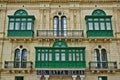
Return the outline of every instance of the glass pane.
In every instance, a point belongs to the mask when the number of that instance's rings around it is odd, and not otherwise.
[[[95,30],[99,30],[99,24],[98,23],[94,23],[94,26]]]
[[[21,30],[25,30],[26,28],[26,24],[27,23],[23,22],[21,24]]]
[[[105,30],[105,24],[104,23],[100,23],[101,30]]]
[[[16,21],[20,21],[20,18],[16,18]]]
[[[73,61],[75,61],[75,54],[73,54]]]
[[[94,21],[98,21],[98,18],[95,18]]]
[[[89,29],[89,30],[93,30],[93,23],[91,22],[88,23]]]
[[[61,60],[64,61],[65,61],[65,53],[62,53],[61,56]]]
[[[28,21],[32,21],[32,18],[28,18]]]
[[[40,61],[40,53],[38,53],[38,61]]]
[[[26,21],[26,18],[22,18],[22,21]]]
[[[43,52],[41,57],[42,61],[44,61],[44,54]]]
[[[10,18],[10,21],[14,21],[14,18]]]
[[[49,61],[52,61],[52,55],[53,54],[49,53]]]
[[[76,60],[79,61],[79,53],[76,53]]]
[[[48,58],[48,53],[46,53],[45,61],[46,60],[47,62]]]
[[[109,21],[110,21],[110,18],[107,18],[104,20]]]
[[[20,30],[20,24],[21,23],[17,22],[15,24],[15,30]]]
[[[100,21],[104,21],[104,18],[100,18]]]
[[[14,23],[12,22],[10,22],[9,26],[9,30],[14,30]]]
[[[56,61],[59,61],[59,53],[55,53],[57,54],[55,55]]]
[[[22,61],[27,61],[27,51],[28,50],[24,49],[22,51]]]
[[[92,18],[89,18],[88,21],[92,21]]]
[[[32,28],[32,24],[33,23],[29,22],[27,24],[27,30],[31,30]]]
[[[83,56],[81,52],[80,57],[80,61],[83,61]]]
[[[69,61],[72,61],[72,55],[73,54],[69,53]]]
[[[105,24],[107,25],[106,26],[107,30],[111,30],[110,22]]]

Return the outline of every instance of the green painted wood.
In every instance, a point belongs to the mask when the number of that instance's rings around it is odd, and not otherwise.
[[[36,51],[36,56],[35,67],[38,68],[84,68],[86,67],[85,54],[85,47],[68,47],[66,43],[67,42],[61,41],[56,41],[55,43],[54,41],[53,47],[41,47],[43,46],[39,47],[35,47]],[[52,55],[51,60],[49,55],[50,54]],[[56,54],[59,54],[59,57],[56,57]],[[64,57],[64,60],[62,55],[62,54],[66,55]]]
[[[113,37],[113,30],[88,30],[87,33],[87,37]]]
[[[8,30],[8,37],[33,37],[34,33],[33,30]]]

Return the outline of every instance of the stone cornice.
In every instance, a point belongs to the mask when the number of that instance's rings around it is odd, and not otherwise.
[[[120,0],[0,0],[0,2],[14,3],[31,3],[44,2],[52,2],[55,3],[53,2],[57,3],[61,3],[74,2],[120,2]]]

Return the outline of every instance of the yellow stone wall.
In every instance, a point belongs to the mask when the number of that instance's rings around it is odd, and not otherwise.
[[[108,61],[117,61],[118,68],[118,72],[116,72],[113,74],[101,73],[95,74],[86,71],[85,78],[85,80],[98,80],[98,76],[108,76],[108,80],[114,80],[112,79],[119,80],[120,80],[119,74],[120,74],[120,49],[120,24],[120,1],[109,0],[108,2],[104,0],[100,0],[103,2],[99,2],[98,0],[91,2],[91,0],[84,0],[87,2],[85,2],[81,0],[76,0],[77,2],[68,2],[60,3],[59,1],[58,3],[56,2],[54,3],[54,0],[50,0],[53,1],[53,2],[44,2],[40,1],[32,3],[31,1],[30,3],[24,2],[20,3],[20,2],[17,3],[13,0],[9,0],[14,2],[9,3],[11,2],[7,1],[9,2],[0,0],[0,62],[2,62],[2,67],[0,72],[1,72],[0,76],[0,80],[14,80],[14,77],[17,76],[24,76],[24,80],[33,80],[37,79],[36,72],[34,69],[32,73],[25,74],[24,72],[22,73],[14,73],[10,74],[9,71],[5,70],[4,67],[4,61],[13,61],[14,59],[14,50],[20,46],[21,45],[28,50],[27,60],[30,61],[35,62],[35,52],[35,48],[33,47],[40,46],[53,46],[54,40],[55,39],[48,41],[46,39],[41,41],[38,40],[36,34],[37,32],[35,31],[40,30],[53,30],[53,18],[56,14],[57,16],[57,12],[60,11],[67,17],[67,30],[84,30],[84,38],[79,41],[78,40],[72,41],[70,39],[66,41],[69,47],[74,47],[72,46],[79,47],[77,46],[86,47],[85,53],[86,57],[86,69],[88,69],[89,65],[88,66],[89,61],[94,61],[94,49],[100,45],[107,50]],[[28,13],[28,15],[33,15],[35,16],[34,31],[34,37],[31,42],[27,40],[27,41],[22,38],[18,38],[20,37],[17,38],[22,40],[20,41],[15,41],[14,38],[12,42],[11,39],[12,38],[7,37],[8,23],[8,15],[14,15],[15,11],[19,10],[17,9],[23,9],[27,11]],[[109,41],[110,39],[105,40],[105,38],[101,38],[103,39],[99,41],[95,41],[99,39],[100,38],[92,38],[91,41],[88,37],[87,39],[86,31],[86,27],[85,16],[87,15],[91,15],[92,13],[95,9],[100,9],[104,10],[107,15],[112,15],[112,26],[114,37]],[[50,80],[72,80],[71,76],[62,78],[63,79],[56,77],[52,76],[51,75]],[[34,67],[35,65],[35,63],[34,62]],[[44,78],[41,79],[44,80]],[[77,78],[78,80],[80,79],[78,78]],[[60,1],[62,0],[58,0]]]

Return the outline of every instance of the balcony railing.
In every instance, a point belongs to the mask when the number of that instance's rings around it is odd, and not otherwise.
[[[37,30],[37,37],[83,37],[84,36],[83,31],[84,30]]]
[[[117,62],[96,62],[93,61],[89,62],[89,69],[117,69]]]
[[[21,62],[9,61],[5,61],[4,67],[7,68],[33,68],[33,63],[31,61]]]

